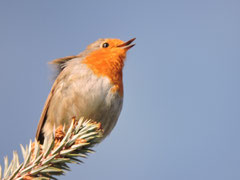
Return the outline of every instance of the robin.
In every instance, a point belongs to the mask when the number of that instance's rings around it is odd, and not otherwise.
[[[136,39],[134,38],[126,42],[118,39],[100,39],[86,47],[86,50],[75,56],[69,56],[51,61],[50,64],[55,65],[58,71],[55,82],[52,87],[43,109],[37,129],[36,138],[41,143],[43,143],[44,138],[52,134],[54,128],[62,125],[68,128],[71,123],[71,119],[74,117],[77,119],[84,117],[101,123],[103,130],[103,138],[105,138],[112,130],[116,124],[122,108],[123,100],[123,88],[122,71],[123,69],[127,51],[136,44],[130,44]]]

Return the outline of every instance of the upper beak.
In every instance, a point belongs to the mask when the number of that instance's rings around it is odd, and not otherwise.
[[[133,38],[133,39],[128,40],[130,41],[124,42],[124,43],[117,46],[118,47],[120,47],[124,49],[128,50],[134,46],[136,44],[130,44],[137,38]]]

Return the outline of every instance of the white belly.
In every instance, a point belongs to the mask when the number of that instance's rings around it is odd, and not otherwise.
[[[64,125],[68,127],[71,121],[72,117],[76,117],[78,120],[81,116],[101,123],[104,130],[104,137],[106,137],[112,130],[116,123],[122,108],[123,98],[116,92],[111,91],[114,86],[112,85],[107,77],[97,77],[86,65],[80,64],[76,66],[76,64],[72,67],[67,67],[62,71],[70,71],[65,74],[69,74],[69,75],[60,80],[49,105],[46,122],[43,128],[44,135],[49,135],[52,131],[54,126]]]

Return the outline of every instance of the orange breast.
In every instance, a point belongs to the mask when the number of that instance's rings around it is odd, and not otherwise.
[[[111,91],[116,92],[118,91],[121,96],[123,96],[123,89],[122,74],[122,70],[124,65],[125,53],[119,52],[121,50],[109,49],[100,49],[95,51],[94,51],[87,56],[87,57],[81,62],[86,64],[89,68],[93,70],[94,73],[98,76],[105,76],[109,78],[114,87]],[[118,55],[122,54],[121,55],[121,56]]]

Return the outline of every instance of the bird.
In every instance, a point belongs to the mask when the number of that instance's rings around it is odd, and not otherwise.
[[[57,69],[56,77],[46,101],[37,127],[36,138],[42,145],[45,139],[53,133],[55,127],[63,126],[67,129],[70,125],[73,117],[77,119],[83,117],[100,123],[103,130],[103,139],[108,136],[116,124],[122,109],[124,92],[123,87],[123,69],[127,53],[135,44],[131,44],[136,38],[131,39],[125,42],[119,39],[105,38],[107,39],[99,39],[86,47],[86,49],[77,55],[69,56],[56,59],[50,62]]]

